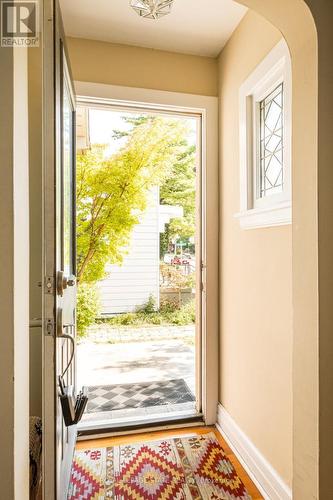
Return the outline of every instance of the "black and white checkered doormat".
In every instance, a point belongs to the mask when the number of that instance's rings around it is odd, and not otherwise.
[[[135,408],[141,408],[153,406],[180,404],[195,401],[195,398],[186,383],[183,379],[175,379],[173,380],[147,383],[129,384],[102,386],[92,386],[88,387],[89,393],[89,399],[86,412],[89,413],[108,411]]]

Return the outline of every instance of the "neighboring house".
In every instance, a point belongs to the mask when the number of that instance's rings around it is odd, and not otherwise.
[[[90,147],[89,121],[89,113],[87,107],[77,107],[76,112],[76,148],[77,152],[81,152],[86,149]]]
[[[133,312],[148,301],[151,295],[159,306],[159,263],[160,259],[159,252],[159,234],[164,232],[165,226],[173,217],[183,217],[183,208],[179,207],[159,204],[159,187],[154,187],[150,192],[146,211],[140,218],[140,222],[133,229],[129,247],[121,265],[108,264],[105,269],[109,274],[107,278],[98,283],[100,294],[102,316],[129,312]]]

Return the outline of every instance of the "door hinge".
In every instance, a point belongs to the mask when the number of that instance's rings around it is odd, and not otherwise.
[[[45,286],[45,293],[48,294],[53,294],[54,292],[54,277],[48,276],[46,276],[44,280]]]

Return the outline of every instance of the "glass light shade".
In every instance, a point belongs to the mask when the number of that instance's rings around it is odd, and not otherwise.
[[[157,19],[166,15],[170,13],[172,8],[173,0],[130,0],[130,6],[142,17],[150,19]]]

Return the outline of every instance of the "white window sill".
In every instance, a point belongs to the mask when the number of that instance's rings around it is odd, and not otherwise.
[[[289,201],[274,205],[269,207],[249,209],[235,214],[235,217],[239,219],[240,227],[243,229],[252,229],[285,225],[291,224],[292,220],[292,213],[291,202]]]

